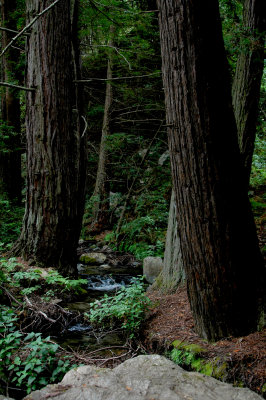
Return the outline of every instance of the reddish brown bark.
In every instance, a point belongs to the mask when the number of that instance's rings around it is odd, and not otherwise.
[[[244,33],[243,42],[237,64],[232,90],[234,111],[238,130],[238,138],[241,155],[243,159],[245,170],[247,188],[249,183],[256,131],[261,81],[264,65],[264,51],[266,24],[266,4],[265,0],[246,0],[244,4],[243,21]]]
[[[230,81],[224,48],[217,1],[211,0],[199,4],[198,0],[158,0],[159,11],[163,77],[167,115],[168,132],[174,188],[176,195],[178,220],[182,254],[188,285],[188,293],[196,328],[202,337],[213,340],[232,335],[242,335],[256,329],[265,301],[265,271],[257,241],[255,226],[248,199],[237,139],[237,131],[232,106]]]
[[[70,13],[70,0],[61,0],[57,5],[39,19],[37,23],[33,26],[27,47],[27,86],[36,88],[36,92],[27,94],[27,115],[26,119],[27,139],[27,191],[26,208],[21,236],[15,251],[22,253],[25,259],[31,259],[38,264],[57,267],[64,275],[76,273],[76,249],[80,233],[84,202],[84,193],[86,173],[85,166],[85,137],[81,135],[80,124],[79,106],[78,101],[80,97],[78,90],[72,81],[79,76],[74,76],[74,70]],[[28,21],[37,13],[53,1],[43,2],[36,0],[27,0],[27,15]]]

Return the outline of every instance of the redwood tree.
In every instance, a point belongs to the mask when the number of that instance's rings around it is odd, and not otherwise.
[[[79,237],[84,206],[85,170],[85,135],[81,133],[80,109],[78,87],[72,82],[79,77],[75,54],[76,42],[75,31],[76,11],[70,7],[70,0],[60,0],[56,5],[38,19],[31,30],[27,45],[27,73],[26,80],[27,86],[36,90],[27,94],[27,113],[26,120],[27,142],[27,189],[26,208],[21,236],[14,250],[17,254],[22,254],[24,258],[40,265],[57,267],[63,274],[76,274],[76,249]],[[49,6],[53,1],[26,0],[28,22],[38,13]]]
[[[213,340],[232,335],[244,335],[256,329],[265,304],[265,271],[257,241],[255,226],[246,190],[244,170],[239,152],[236,125],[232,106],[230,80],[222,36],[222,32],[219,14],[218,1],[210,0],[199,4],[198,0],[158,0],[163,74],[169,142],[173,180],[176,198],[182,255],[187,279],[188,294],[194,318],[196,329],[202,337]]]
[[[258,114],[258,109],[261,81],[264,65],[264,50],[266,26],[266,4],[265,0],[247,0],[244,2],[243,21],[243,31],[242,44],[238,58],[232,91],[233,99],[233,104],[238,132],[239,145],[244,164],[246,177],[246,183],[248,187],[249,182],[256,131],[256,126]]]

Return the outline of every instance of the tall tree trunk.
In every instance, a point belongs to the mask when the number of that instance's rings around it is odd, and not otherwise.
[[[233,104],[238,132],[239,147],[244,164],[246,177],[246,181],[247,187],[249,183],[256,130],[256,126],[258,114],[258,110],[260,87],[264,64],[264,51],[266,24],[266,4],[265,0],[246,0],[244,4],[243,20],[244,36],[240,54],[238,58],[232,91],[233,99]]]
[[[203,4],[195,0],[191,0],[185,3],[180,0],[158,0],[163,73],[169,142],[173,180],[179,218],[179,228],[184,266],[187,278],[188,294],[196,328],[201,336],[210,340],[215,340],[231,335],[244,335],[257,328],[258,321],[265,303],[265,271],[258,245],[255,226],[247,194],[237,139],[237,131],[232,106],[230,82],[217,1],[208,0]]]
[[[179,285],[181,283],[185,281],[185,273],[183,265],[183,261],[180,242],[180,236],[178,226],[178,217],[176,211],[176,204],[175,199],[174,192],[172,189],[169,211],[167,232],[166,239],[164,256],[163,265],[163,269],[159,276],[156,280],[153,286],[154,289],[158,289],[165,293],[171,293],[175,292]]]
[[[26,120],[27,142],[27,189],[26,208],[21,236],[14,250],[26,259],[41,265],[57,267],[65,275],[76,275],[76,249],[79,237],[83,212],[86,171],[85,170],[85,135],[81,136],[79,106],[80,94],[77,87],[73,82],[74,77],[78,77],[78,64],[74,65],[72,35],[76,34],[73,30],[76,24],[71,19],[70,10],[70,0],[62,0],[48,12],[39,19],[32,28],[27,47],[27,86],[36,88],[36,92],[27,94],[27,113]],[[37,0],[27,0],[27,17],[28,21],[44,8],[44,3]],[[46,8],[53,1],[49,0],[45,5]]]
[[[248,45],[242,46],[242,50],[239,56],[232,91],[234,112],[237,124],[240,151],[245,164],[247,183],[248,186],[255,138],[258,111],[259,93],[263,68],[265,28],[266,3],[259,0],[247,0],[244,5],[243,19],[244,29],[244,36],[242,40],[248,36]],[[180,245],[180,239],[177,230],[177,222],[171,218],[178,218],[173,210],[172,202],[174,198],[171,198],[167,236],[163,270],[161,274],[160,284],[163,289],[171,291],[178,286],[180,274],[184,276],[180,262],[178,249]]]
[[[106,145],[107,139],[110,133],[110,117],[113,101],[113,93],[111,80],[113,76],[113,52],[114,40],[115,28],[112,24],[110,27],[110,39],[108,44],[110,47],[108,53],[107,77],[106,86],[105,101],[103,122],[99,156],[98,167],[95,187],[93,195],[92,223],[90,229],[91,230],[99,229],[102,230],[108,225],[108,212],[109,206],[108,201],[107,178],[106,173],[107,151]]]
[[[13,91],[15,90],[7,87],[1,91],[3,91],[1,102],[2,119],[0,128],[2,139],[6,129],[4,125],[11,128],[14,134],[4,141],[7,147],[5,152],[0,152],[0,181],[1,190],[4,190],[7,194],[10,200],[21,202],[21,191],[22,187],[21,170],[21,159],[20,120],[20,103],[18,95]],[[18,55],[18,50],[11,47],[2,59],[2,81],[9,82],[17,77],[14,71],[14,63],[17,63]],[[6,28],[16,30],[16,22],[12,15],[16,9],[16,0],[2,0],[1,5],[1,17],[2,25]],[[15,35],[7,31],[2,31],[2,45],[3,49]]]

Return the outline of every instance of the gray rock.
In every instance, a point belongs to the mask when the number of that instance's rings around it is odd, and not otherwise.
[[[106,264],[102,264],[99,268],[103,270],[108,270],[112,268],[110,265]]]
[[[80,262],[87,265],[99,265],[103,264],[106,260],[107,256],[105,254],[98,252],[92,252],[90,253],[85,253],[80,256]]]
[[[144,258],[143,263],[143,274],[146,278],[146,279],[149,283],[153,283],[157,277],[160,273],[163,267],[163,263],[161,258],[159,257],[150,257],[152,256]]]
[[[156,400],[261,400],[261,397],[248,389],[236,388],[229,384],[224,383],[198,373],[185,371],[171,361],[159,355],[150,355],[146,356],[140,356],[126,361],[122,364],[112,370],[90,366],[83,366],[72,370],[67,373],[60,384],[54,385],[49,385],[42,390],[33,392],[24,398],[24,400],[43,400],[51,397],[56,400]]]
[[[2,395],[0,395],[0,400],[15,400],[13,398]]]

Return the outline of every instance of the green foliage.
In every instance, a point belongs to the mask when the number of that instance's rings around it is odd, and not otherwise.
[[[145,314],[151,306],[151,302],[145,293],[142,279],[135,279],[133,283],[128,287],[123,287],[113,296],[105,295],[99,302],[98,300],[91,304],[90,312],[85,315],[92,324],[97,326],[101,326],[105,328],[112,328],[118,325],[130,333],[130,337],[134,337],[139,329],[142,321],[145,317]]]
[[[49,270],[48,275],[44,277],[45,281],[50,285],[58,285],[65,291],[74,291],[78,292],[81,288],[82,286],[87,284],[87,280],[85,279],[76,279],[78,280],[66,278],[61,275],[56,271],[54,270]]]
[[[221,20],[222,20],[223,36],[226,51],[228,60],[230,65],[232,74],[234,72],[238,55],[240,50],[242,33],[242,17],[243,5],[240,1],[236,0],[219,0]]]
[[[42,271],[39,269],[33,269],[23,270],[21,265],[17,262],[16,258],[4,259],[3,257],[0,261],[1,270],[0,279],[0,284],[7,284],[11,287],[15,287],[20,288],[21,295],[28,295],[36,292],[41,293],[45,291],[44,299],[49,300],[51,296],[59,295],[63,293],[70,292],[77,294],[82,292],[83,286],[87,284],[87,279],[77,279],[77,280],[64,277],[54,270],[49,269],[48,273],[42,276]],[[32,285],[33,281],[37,283],[37,285]]]
[[[252,167],[250,181],[250,186],[255,189],[265,186],[266,178],[266,146],[265,135],[263,135],[263,129],[262,132],[258,134],[257,135],[255,141],[255,145],[253,157],[252,162]],[[264,129],[265,127],[265,122],[261,120],[261,128],[264,124]]]
[[[6,122],[0,119],[0,129],[1,133],[0,138],[0,153],[7,153],[11,151],[17,150],[19,149],[15,149],[12,145],[12,142],[14,142],[14,138],[18,136],[18,134],[13,127],[5,123]]]
[[[0,306],[0,357],[1,361],[0,366],[0,379],[8,385],[10,382],[17,387],[27,391],[27,393],[39,389],[48,384],[60,381],[68,370],[76,366],[71,364],[67,357],[60,359],[57,354],[59,346],[50,340],[50,337],[42,338],[41,334],[32,332],[27,334],[20,332],[17,328],[18,317],[14,311],[6,307]]]
[[[177,340],[172,343],[173,347],[174,346],[168,355],[172,361],[176,363],[182,367],[186,369],[196,371],[206,375],[215,377],[217,379],[224,380],[225,376],[226,376],[228,367],[226,362],[221,362],[220,358],[215,358],[210,362],[205,359],[201,356],[206,350],[202,348],[196,344],[188,344],[178,340]]]
[[[122,225],[118,237],[114,232],[105,238],[116,250],[131,252],[137,259],[142,259],[148,256],[158,256],[163,257],[168,218],[168,210],[169,206],[168,195],[170,191],[170,177],[166,174],[165,178],[162,177],[158,188],[155,186],[153,190],[149,190],[146,185],[139,196],[134,196],[129,203],[127,213],[128,221],[126,220]],[[147,178],[144,173],[143,179],[144,185],[153,179],[156,186],[156,178],[152,178],[149,171]]]
[[[11,245],[10,243],[14,242],[18,237],[20,232],[22,220],[24,212],[24,207],[20,207],[16,206],[9,201],[3,193],[0,193],[0,230],[1,234],[0,251],[8,249]]]

